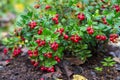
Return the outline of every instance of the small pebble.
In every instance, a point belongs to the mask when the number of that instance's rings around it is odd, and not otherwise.
[[[120,71],[120,64],[116,64],[115,67],[116,70],[119,71]]]
[[[116,79],[116,80],[120,80],[120,76],[119,75]]]
[[[0,71],[3,71],[4,69],[4,67],[2,66],[0,66]]]

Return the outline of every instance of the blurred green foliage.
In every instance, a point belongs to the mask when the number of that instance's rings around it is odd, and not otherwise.
[[[14,23],[15,23],[17,18],[19,15],[20,14],[23,12],[24,12],[25,8],[29,7],[30,5],[34,4],[35,0],[0,0],[0,39],[1,39],[4,33],[4,32],[8,32],[13,31],[15,27]]]

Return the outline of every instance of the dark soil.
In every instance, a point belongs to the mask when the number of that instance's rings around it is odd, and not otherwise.
[[[64,60],[58,65],[56,65],[56,68],[59,68],[61,72],[62,76],[61,74],[63,80],[72,80],[72,75],[77,74],[81,75],[85,77],[89,80],[120,80],[116,78],[120,76],[120,72],[115,69],[115,67],[104,67],[103,71],[101,72],[96,72],[94,68],[98,66],[101,67],[102,67],[101,63],[99,62],[105,57],[106,57],[105,55],[101,55],[99,56],[94,56],[87,61],[83,64],[79,66],[71,65],[70,65],[68,61]],[[40,78],[44,76],[45,78],[46,73],[41,72],[38,68],[34,68],[30,63],[29,58],[28,60],[27,56],[21,56],[17,57],[18,58],[12,60],[9,65],[3,67],[5,68],[1,71],[0,72],[0,80],[40,80]],[[54,77],[49,75],[52,75],[48,73],[46,77],[51,76],[49,77]],[[55,79],[50,79],[46,78],[45,80],[53,80]],[[68,68],[70,69],[65,69]],[[80,78],[79,80],[81,80]]]
[[[102,61],[104,57],[108,57],[109,56],[102,55],[100,56],[94,56],[88,60],[85,64],[81,65],[81,66],[83,69],[82,75],[86,77],[88,80],[120,80],[120,72],[116,70],[115,66],[111,67],[104,67],[102,66],[101,61]],[[103,67],[103,69],[101,72],[96,71],[95,68],[96,67]],[[119,79],[118,78],[119,76]]]

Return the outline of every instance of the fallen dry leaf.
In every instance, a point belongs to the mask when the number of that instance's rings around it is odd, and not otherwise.
[[[68,78],[68,80],[70,80],[70,78],[73,74],[73,72],[69,69],[69,65],[66,65],[68,64],[64,62],[63,64],[64,68],[65,71]]]
[[[72,63],[70,64],[72,65],[79,65],[85,63],[83,61],[75,57],[70,57],[72,58],[64,58]]]
[[[73,80],[89,80],[84,77],[85,76],[80,75],[73,75]]]
[[[116,62],[120,63],[120,58],[116,57],[115,57],[112,59]]]

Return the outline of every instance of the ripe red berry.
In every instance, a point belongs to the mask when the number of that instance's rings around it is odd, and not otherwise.
[[[31,64],[34,65],[35,63],[35,61],[33,60],[31,60]]]
[[[100,37],[102,36],[98,35],[97,34],[96,39],[100,39]]]
[[[50,46],[52,50],[53,48],[53,51],[57,51],[58,47],[59,46],[57,42],[53,42]]]
[[[33,21],[28,24],[31,29],[34,29],[37,25],[38,24],[34,21]]]
[[[33,54],[34,53],[30,50],[29,49],[27,53],[29,54]]]
[[[41,28],[39,31],[38,29],[38,34],[41,35],[43,31]]]
[[[69,36],[66,34],[64,34],[64,39],[67,40],[68,40]]]
[[[94,33],[94,29],[91,27],[87,27],[87,33],[91,35]]]
[[[55,56],[54,59],[58,62],[60,62],[60,58],[57,56]]]
[[[22,52],[20,48],[15,48],[13,52],[13,57],[16,57]]]
[[[9,62],[13,59],[8,59],[4,62],[9,63],[11,63]]]
[[[3,51],[5,55],[8,53],[8,49],[6,48],[5,47]]]
[[[57,17],[53,17],[52,20],[54,21],[58,21],[58,18]]]
[[[88,31],[88,34],[92,35],[94,32],[93,28],[92,30]]]
[[[85,15],[83,13],[79,13],[77,17],[78,17],[79,20],[83,21],[85,19]]]
[[[114,43],[114,42],[118,41],[116,39],[118,38],[118,34],[110,34],[110,41]]]
[[[37,57],[38,55],[38,51],[36,49],[33,54],[34,57]]]
[[[117,11],[115,12],[120,12],[120,6],[118,5],[114,5],[113,8]]]
[[[103,17],[102,20],[103,23],[106,24],[107,24],[107,22],[106,17]]]
[[[107,39],[106,36],[102,35],[100,39],[104,41],[105,40]]]
[[[52,53],[47,53],[47,58],[52,58]]]
[[[93,27],[87,27],[87,31],[90,31],[92,28]]]
[[[52,18],[53,22],[56,24],[60,23],[58,21],[58,15],[56,15],[56,16]]]
[[[40,39],[37,39],[36,42],[37,43],[39,44],[41,41]]]
[[[33,57],[33,54],[29,54],[29,57]]]
[[[77,35],[72,35],[70,38],[71,41],[77,43],[81,40],[83,39],[79,36]]]
[[[46,70],[44,66],[41,66],[40,69],[41,70],[43,71]]]
[[[39,80],[46,80],[44,78],[40,78]]]
[[[57,14],[54,16],[58,18],[59,16],[59,14]]]
[[[46,5],[45,9],[47,10],[51,8],[51,6],[47,5]]]
[[[35,62],[33,66],[36,67],[39,65],[39,62]]]

